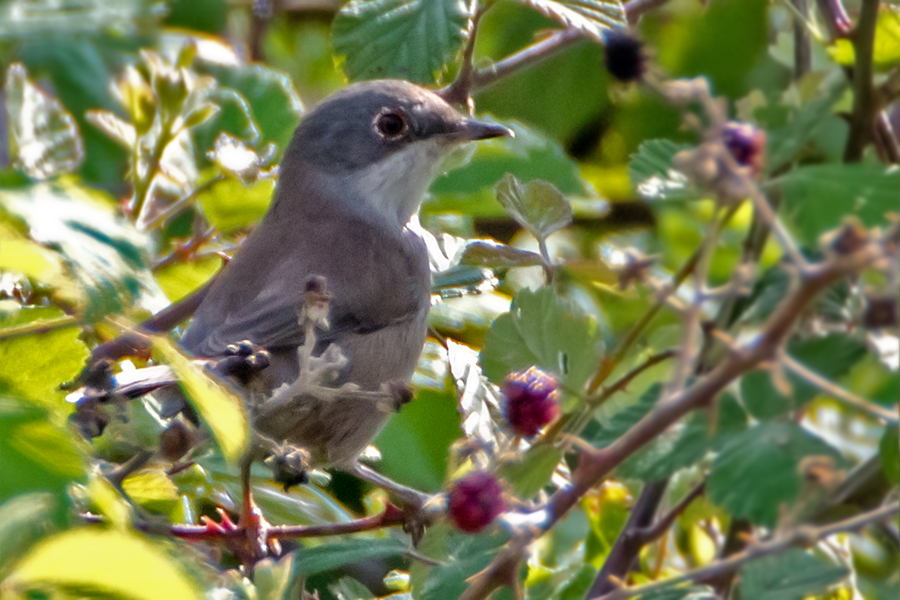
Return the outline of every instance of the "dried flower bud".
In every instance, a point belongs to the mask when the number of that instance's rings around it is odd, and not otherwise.
[[[604,36],[604,65],[607,70],[616,80],[626,83],[642,79],[646,69],[646,58],[643,48],[643,43],[635,37],[620,30],[607,30]]]
[[[747,123],[729,121],[723,129],[723,142],[738,164],[750,168],[754,177],[758,177],[762,169],[766,139],[765,132]]]
[[[862,249],[869,242],[869,233],[856,217],[845,217],[844,221],[840,228],[836,231],[825,235],[823,239],[823,244],[834,253],[840,255],[850,255]]]
[[[195,436],[192,428],[180,420],[175,420],[170,424],[168,428],[161,432],[159,438],[159,454],[165,460],[174,462],[186,454],[194,444]]]
[[[475,472],[457,481],[449,493],[449,516],[457,528],[467,533],[477,533],[483,530],[495,520],[506,508],[502,489],[498,481],[492,474],[484,472]]]
[[[555,419],[559,414],[557,383],[554,377],[532,366],[527,371],[511,374],[505,379],[502,390],[505,397],[504,412],[507,421],[516,434],[525,437],[535,436],[544,427]]]

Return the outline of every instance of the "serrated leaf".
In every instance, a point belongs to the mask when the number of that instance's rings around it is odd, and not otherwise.
[[[436,77],[460,49],[465,38],[469,17],[469,3],[462,0],[353,0],[340,9],[332,24],[333,41],[336,53],[345,56],[344,70],[351,81],[395,77],[419,83],[433,83]]]
[[[740,586],[741,597],[757,600],[799,600],[824,593],[829,587],[845,578],[850,573],[846,567],[827,563],[800,549],[790,549],[780,555],[768,556],[750,562],[741,569]]]
[[[122,483],[122,487],[129,498],[142,505],[152,509],[156,507],[163,509],[171,506],[178,500],[178,489],[166,473],[160,469],[145,469],[129,476]]]
[[[84,297],[77,309],[86,321],[94,321],[132,306],[140,294],[155,289],[146,260],[146,238],[118,216],[113,208],[115,201],[102,192],[66,182],[37,183],[23,188],[0,189],[0,207],[25,222],[29,228],[31,239],[55,250],[68,266]]]
[[[846,334],[832,334],[825,337],[795,341],[789,344],[787,351],[789,355],[815,373],[829,380],[835,380],[849,371],[852,366],[866,355],[867,349],[865,343],[854,337]],[[794,410],[813,399],[819,392],[818,388],[792,372],[786,371],[792,389],[788,397],[781,393],[773,383],[770,373],[763,371],[753,371],[743,376],[740,381],[741,397],[749,412],[758,419],[770,419]]]
[[[531,366],[538,366],[557,375],[564,386],[575,393],[579,392],[600,363],[603,352],[603,343],[596,321],[582,310],[574,301],[561,297],[551,288],[545,287],[535,291],[523,289],[514,298],[511,311],[497,318],[486,336],[481,355],[481,362],[485,374],[498,385],[508,373],[525,369]]]
[[[497,203],[494,185],[508,172],[523,181],[538,179],[550,182],[568,197],[587,197],[584,202],[575,203],[576,214],[594,217],[605,212],[606,203],[596,197],[591,187],[581,176],[578,164],[566,155],[564,148],[557,142],[516,121],[497,121],[481,116],[484,121],[505,125],[515,132],[515,138],[506,137],[482,141],[476,145],[472,158],[465,166],[455,169],[436,179],[429,190],[432,197],[425,202],[422,209],[424,215],[447,212],[460,212],[473,217],[507,217],[502,207]]]
[[[522,250],[491,240],[473,240],[467,244],[458,264],[465,266],[475,266],[496,269],[529,266],[540,266],[543,262],[541,256],[533,252]]]
[[[673,158],[678,152],[691,148],[687,145],[680,144],[664,139],[644,141],[638,148],[637,152],[631,155],[628,170],[630,181],[642,198],[649,201],[654,200],[668,200],[683,199],[691,197],[689,190],[690,182],[686,175],[674,169],[673,164]]]
[[[235,110],[229,112],[229,118],[219,122],[218,117],[199,127],[203,128],[209,123],[222,123],[235,129],[227,129],[232,134],[243,137],[250,143],[257,141],[252,139],[254,131],[258,128],[260,136],[257,147],[270,143],[276,144],[279,156],[284,152],[304,112],[303,104],[287,74],[260,64],[243,65],[239,67],[219,65],[197,61],[194,67],[200,72],[212,75],[221,87],[233,89],[246,101],[252,112],[252,123],[243,122],[243,107],[219,91],[210,94],[210,100],[221,106],[228,104],[233,105]]]
[[[24,65],[17,63],[10,66],[6,74],[5,99],[9,125],[11,152],[15,165],[33,179],[42,180],[76,170],[84,160],[84,149],[77,125],[72,117],[58,101],[42,91],[28,80]]]
[[[511,484],[515,497],[525,500],[532,497],[545,487],[563,456],[562,450],[551,445],[545,444],[532,447],[525,454],[519,462],[505,462],[499,473]]]
[[[798,154],[827,122],[833,107],[846,90],[846,86],[842,84],[833,86],[826,91],[822,97],[805,102],[801,106],[791,109],[783,105],[757,111],[761,126],[765,126],[767,135],[765,167],[768,172],[774,172],[796,158]]]
[[[573,217],[572,209],[565,197],[554,185],[542,180],[533,180],[523,184],[511,174],[507,174],[496,184],[497,199],[511,217],[538,239],[543,240],[553,233],[569,225]]]
[[[801,488],[801,474],[798,469],[802,459],[808,456],[826,456],[841,460],[838,452],[830,445],[793,422],[765,422],[749,428],[733,437],[714,460],[707,484],[707,494],[712,501],[737,517],[746,518],[756,524],[772,527],[776,524],[783,504],[789,504],[797,498]]]
[[[341,542],[335,542],[312,548],[305,548],[295,557],[292,569],[292,577],[314,574],[334,569],[350,563],[405,555],[409,550],[409,542],[397,538],[375,539],[359,538]]]
[[[139,536],[121,531],[96,528],[80,528],[64,532],[43,540],[21,559],[2,585],[16,595],[32,590],[57,590],[68,595],[83,596],[86,589],[105,597],[129,598],[136,600],[153,600],[164,598],[174,600],[203,598],[195,582],[189,579],[180,566],[162,550]]]
[[[159,353],[165,363],[169,364],[177,376],[181,385],[192,405],[201,417],[209,426],[227,461],[235,462],[242,456],[248,445],[250,432],[248,414],[242,397],[209,370],[204,370],[197,366],[179,349],[164,337],[155,337],[153,341],[153,349]]]
[[[559,22],[566,27],[577,29],[600,43],[604,43],[603,32],[609,29],[618,29],[628,27],[628,22],[624,7],[621,2],[614,0],[521,0],[546,16]]]
[[[898,204],[900,185],[900,169],[875,163],[835,164],[801,166],[787,173],[782,180],[782,186],[784,202],[783,211],[795,226],[803,243],[815,248],[819,238],[824,232],[837,228],[845,216],[854,215],[867,227],[886,224],[886,213],[900,211]]]
[[[452,530],[450,524],[445,522],[428,528],[419,546],[419,552],[429,556],[440,556],[445,557],[441,564],[431,567],[424,567],[420,564],[415,564],[411,570],[413,589],[417,590],[421,600],[445,600],[451,598],[459,598],[468,586],[467,579],[482,570],[509,540],[509,534],[499,528],[490,528],[487,532],[476,535],[466,534]]]

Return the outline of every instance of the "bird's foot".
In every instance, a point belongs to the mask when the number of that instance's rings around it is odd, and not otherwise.
[[[267,351],[247,340],[228,345],[224,353],[224,357],[215,363],[215,370],[221,375],[234,378],[243,385],[249,384],[251,379],[270,364],[270,357]]]
[[[438,501],[439,496],[430,495],[400,484],[364,465],[357,463],[349,471],[355,475],[383,489],[398,502],[405,516],[402,528],[411,538],[414,546],[417,546],[423,535],[426,527],[434,522],[443,512],[442,503]]]

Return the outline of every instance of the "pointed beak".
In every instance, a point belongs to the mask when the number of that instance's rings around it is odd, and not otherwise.
[[[446,134],[446,138],[451,141],[463,143],[464,142],[488,139],[500,137],[515,137],[514,132],[510,129],[501,125],[497,124],[483,122],[472,119],[464,119],[455,125],[452,130]]]

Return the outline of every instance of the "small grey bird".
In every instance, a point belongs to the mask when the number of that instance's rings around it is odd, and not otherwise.
[[[365,390],[377,390],[385,382],[409,382],[424,344],[430,300],[430,272],[423,240],[407,226],[450,150],[465,142],[512,134],[506,127],[476,121],[458,112],[435,93],[401,80],[381,80],[354,84],[328,98],[306,115],[286,150],[273,203],[264,218],[211,287],[182,338],[182,345],[199,357],[222,357],[228,345],[247,340],[269,352],[271,365],[260,371],[252,389],[267,392],[298,377],[298,347],[305,340],[297,319],[298,301],[310,275],[323,276],[332,295],[328,330],[317,336],[316,355],[335,343],[348,360],[335,384],[352,383]],[[257,423],[264,433],[307,447],[317,462],[340,466],[350,464],[382,427],[388,415],[360,399],[309,402],[288,413]]]

